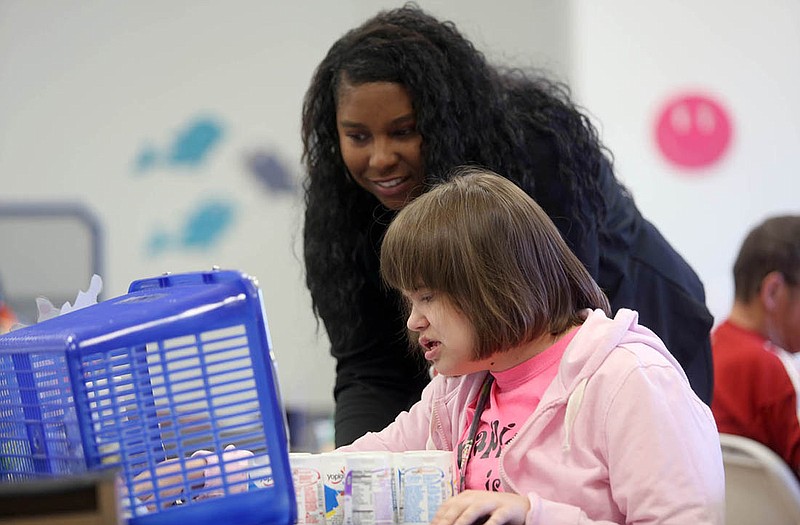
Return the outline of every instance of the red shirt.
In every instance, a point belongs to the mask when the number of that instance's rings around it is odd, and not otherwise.
[[[798,413],[798,392],[793,380],[797,381],[798,373],[791,361],[791,355],[772,344],[760,334],[742,328],[727,320],[712,332],[712,349],[714,369],[714,392],[711,408],[720,432],[744,436],[765,444],[783,458],[796,472],[800,471],[800,417]]]

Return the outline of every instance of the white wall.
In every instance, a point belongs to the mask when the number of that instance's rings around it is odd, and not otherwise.
[[[800,214],[800,51],[800,3],[793,0],[740,1],[718,0],[692,1],[572,0],[575,38],[571,66],[575,94],[598,121],[605,142],[615,154],[617,174],[632,191],[642,212],[651,219],[694,267],[705,283],[709,307],[719,323],[729,310],[733,296],[732,265],[745,232],[769,215],[780,213]],[[717,164],[700,170],[680,170],[663,159],[654,143],[652,133],[657,110],[668,97],[689,89],[708,93],[724,104],[732,117],[733,136],[730,148]]]
[[[198,3],[188,0],[117,2],[65,2],[54,0],[1,0],[0,5],[0,202],[79,202],[99,219],[105,235],[105,297],[124,294],[130,281],[159,274],[208,269],[213,265],[242,270],[258,278],[262,287],[285,400],[290,406],[324,411],[332,407],[333,366],[324,332],[316,329],[303,279],[301,246],[302,202],[299,192],[274,192],[254,177],[244,161],[252,152],[273,153],[298,183],[301,175],[299,126],[302,97],[316,65],[336,38],[381,8],[400,5],[400,1],[278,2],[243,0]],[[439,16],[452,19],[490,56],[546,66],[563,76],[569,43],[567,12],[560,0],[485,2],[481,0],[432,0],[419,3]],[[208,117],[221,127],[222,136],[197,167],[165,163],[165,155],[176,135],[197,117]],[[228,228],[208,246],[187,246],[177,240],[189,215],[210,198],[222,201],[233,215]],[[11,237],[2,241],[0,260],[28,247]],[[148,169],[137,169],[136,159],[145,151],[154,152],[159,160]],[[81,256],[59,251],[49,253],[51,273],[59,271],[58,258]],[[164,249],[155,252],[149,248],[158,233],[169,236]],[[88,274],[74,289],[88,285]]]
[[[131,280],[163,273],[207,269],[214,265],[243,270],[259,278],[264,294],[285,399],[290,406],[320,410],[330,409],[334,367],[323,332],[316,329],[303,279],[301,251],[302,201],[299,193],[274,191],[255,178],[244,162],[251,152],[273,153],[297,183],[301,179],[299,124],[301,100],[314,68],[335,39],[381,7],[401,5],[397,2],[361,0],[286,2],[241,0],[200,3],[184,0],[101,3],[7,0],[0,1],[0,201],[74,201],[85,204],[99,219],[105,232],[106,296],[123,294]],[[709,305],[716,316],[725,315],[731,298],[730,264],[745,230],[771,212],[799,212],[800,117],[800,5],[793,0],[729,2],[724,0],[643,2],[635,0],[427,0],[419,3],[439,16],[451,19],[491,58],[548,68],[572,83],[576,96],[591,112],[615,157],[619,176],[630,187],[643,213],[654,221],[697,270],[706,284]],[[690,87],[709,91],[722,100],[733,116],[734,140],[726,156],[716,166],[693,173],[676,169],[660,157],[650,138],[657,105],[674,93]],[[222,125],[222,138],[197,167],[160,162],[145,170],[136,170],[136,157],[149,148],[162,156],[181,129],[201,115]],[[234,214],[228,228],[205,248],[182,245],[174,239],[198,204],[212,198],[223,200]],[[161,252],[147,249],[158,231],[173,236]],[[4,239],[0,259],[15,252],[15,239]],[[51,253],[53,260],[70,255]]]

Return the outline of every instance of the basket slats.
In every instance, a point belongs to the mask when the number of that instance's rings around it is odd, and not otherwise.
[[[118,473],[122,509],[136,525],[182,522],[217,524],[223,522],[293,524],[295,505],[288,459],[285,420],[278,390],[260,293],[253,279],[237,272],[216,270],[134,281],[128,294],[0,336],[0,483],[70,475],[90,470],[113,469]]]

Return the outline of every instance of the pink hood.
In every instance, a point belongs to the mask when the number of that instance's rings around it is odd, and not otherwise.
[[[709,408],[693,393],[683,370],[653,332],[638,324],[638,313],[622,308],[612,320],[599,310],[590,313],[566,350],[556,378],[546,391],[538,407],[500,454],[500,475],[506,491],[528,495],[532,506],[525,524],[633,523],[718,524],[724,523],[724,478],[718,432]],[[433,449],[452,450],[466,422],[463,408],[477,395],[485,373],[453,378],[438,376],[424,389],[421,400],[381,432],[368,434],[342,450],[406,450]]]

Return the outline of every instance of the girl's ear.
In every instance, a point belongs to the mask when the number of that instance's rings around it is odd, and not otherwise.
[[[765,309],[771,312],[777,307],[779,295],[786,285],[785,279],[782,273],[777,271],[774,271],[767,274],[762,280],[761,287],[759,291],[759,297]]]

